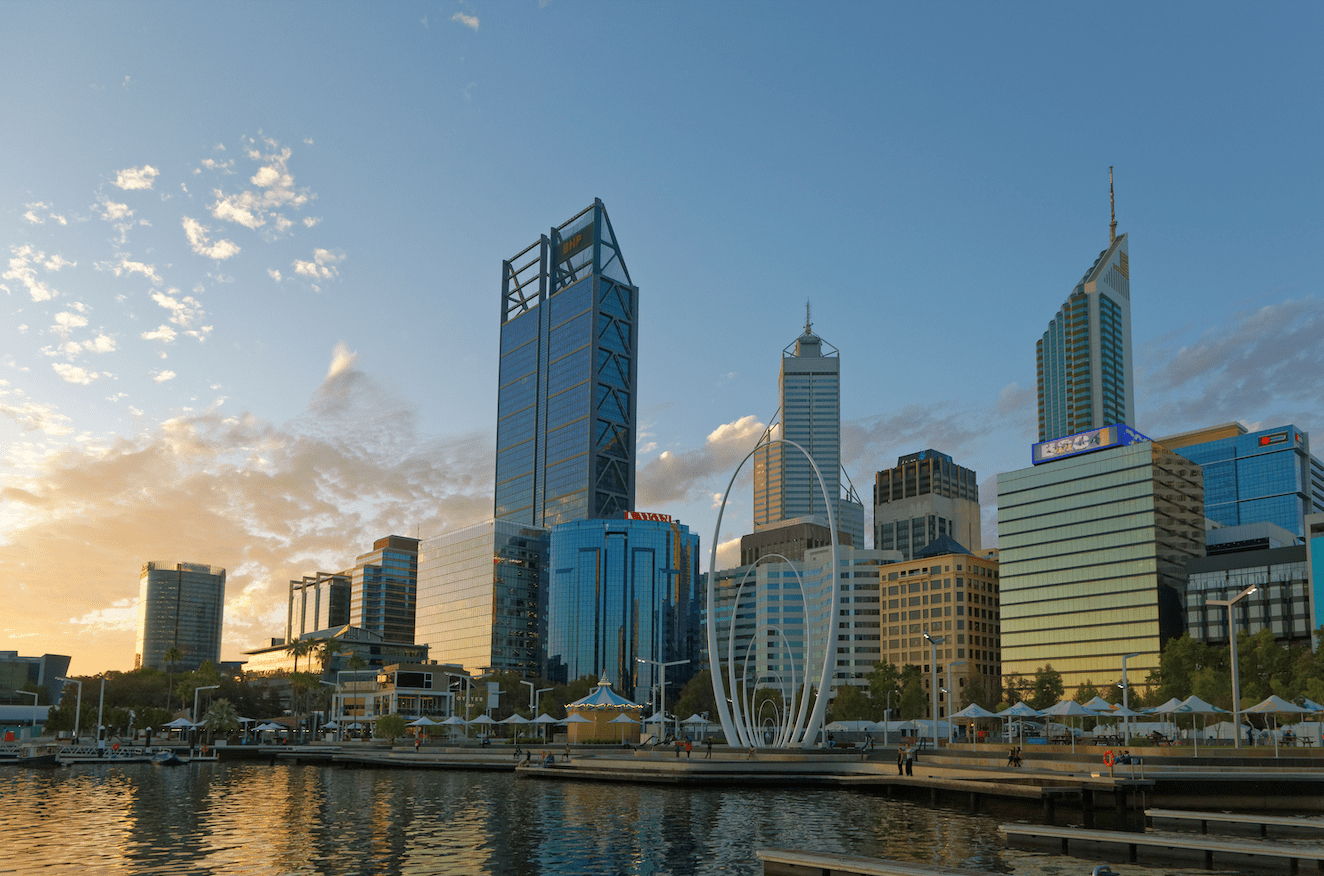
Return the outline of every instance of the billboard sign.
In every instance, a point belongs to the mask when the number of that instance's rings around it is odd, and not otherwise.
[[[1082,454],[1119,446],[1126,446],[1150,439],[1122,424],[1114,424],[1097,429],[1032,445],[1032,464],[1036,465]]]

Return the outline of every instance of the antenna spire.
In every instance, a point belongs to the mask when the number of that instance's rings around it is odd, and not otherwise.
[[[810,303],[807,299],[806,304],[806,314],[805,333],[810,334],[812,325],[811,318]]]
[[[1110,228],[1110,245],[1115,242],[1117,222],[1115,216],[1115,208],[1113,184],[1113,168],[1111,165],[1109,169],[1110,187],[1110,213],[1111,217]]]

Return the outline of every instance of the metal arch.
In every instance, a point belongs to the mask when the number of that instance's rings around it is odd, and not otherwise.
[[[725,490],[716,523],[710,554],[710,569],[706,600],[706,607],[709,620],[707,633],[710,661],[716,661],[718,653],[717,622],[715,599],[716,568],[716,552],[719,544],[721,523],[734,481],[743,467],[762,446],[774,443],[788,444],[801,452],[810,463],[824,497],[832,542],[830,599],[827,629],[825,635],[823,665],[811,715],[803,734],[797,741],[795,732],[787,742],[786,748],[798,741],[801,747],[808,748],[823,724],[835,657],[833,638],[840,602],[839,548],[834,508],[820,470],[810,454],[798,443],[782,438],[769,439],[760,443],[738,464]],[[739,731],[743,728],[735,722],[732,711],[728,707],[721,673],[716,665],[711,673],[717,712],[727,739],[741,739],[743,744],[751,744]],[[805,676],[807,686],[809,671],[809,617],[806,599],[806,643]],[[801,711],[808,708],[808,696],[801,704]],[[734,631],[734,610],[731,624]]]

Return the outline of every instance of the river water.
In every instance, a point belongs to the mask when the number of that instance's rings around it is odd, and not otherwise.
[[[892,800],[872,793],[826,789],[685,788],[525,779],[506,773],[354,769],[301,765],[237,763],[158,767],[149,764],[0,769],[0,873],[217,874],[514,874],[521,876],[645,874],[761,874],[754,850],[771,847],[838,852],[1025,876],[1071,876],[1090,873],[1090,863],[1006,850],[997,824],[1034,817],[1030,809],[975,814]]]

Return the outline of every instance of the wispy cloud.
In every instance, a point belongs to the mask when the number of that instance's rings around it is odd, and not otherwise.
[[[49,300],[60,294],[37,277],[37,267],[44,267],[48,270],[57,270],[64,265],[71,264],[58,256],[47,259],[44,253],[29,245],[11,247],[12,256],[8,261],[8,270],[0,275],[0,279],[7,279],[20,283],[27,290],[33,302],[40,302]],[[0,285],[0,289],[9,292],[8,286]]]
[[[451,21],[459,23],[475,31],[479,29],[480,23],[478,17],[464,14],[460,12],[455,12],[451,18]]]
[[[170,370],[152,371],[150,375],[155,382],[159,384],[172,380],[177,376],[176,372]]]
[[[219,188],[213,190],[214,202],[208,208],[215,219],[240,225],[251,230],[262,230],[271,238],[281,236],[293,225],[293,221],[279,211],[301,209],[314,197],[307,189],[296,187],[288,165],[293,151],[268,138],[261,142],[269,151],[262,151],[255,140],[250,140],[245,152],[246,157],[260,165],[248,180],[253,188],[227,193]]]
[[[25,220],[33,224],[43,224],[49,220],[54,221],[61,225],[67,225],[67,217],[55,213],[48,204],[41,202],[25,204],[27,211],[23,214]]]
[[[74,384],[87,385],[102,377],[107,376],[66,362],[52,363],[52,367],[60,378],[66,382]]]
[[[113,184],[122,190],[132,190],[151,189],[155,178],[159,175],[159,170],[149,165],[145,165],[141,168],[133,167],[119,171]],[[127,85],[127,76],[125,84]]]
[[[293,264],[296,274],[314,279],[335,279],[338,275],[337,265],[346,257],[342,254],[337,254],[325,249],[314,249],[314,256],[312,261],[295,260]]]
[[[222,239],[212,243],[209,235],[210,229],[195,219],[185,216],[181,223],[193,251],[200,255],[219,260],[227,259],[236,255],[240,252],[240,246],[227,239]]]

